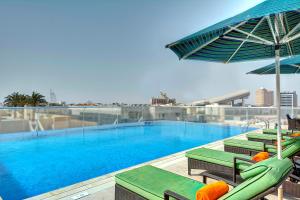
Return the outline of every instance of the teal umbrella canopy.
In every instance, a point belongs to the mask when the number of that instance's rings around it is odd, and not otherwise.
[[[265,0],[264,2],[237,15],[211,26],[170,44],[165,46],[170,49],[181,59],[186,59],[219,62],[228,63],[232,62],[256,60],[262,59],[275,58],[276,86],[277,128],[277,139],[278,143],[277,148],[277,153],[278,159],[282,159],[281,132],[280,85],[280,57],[293,56],[300,55],[300,0]],[[282,187],[278,192],[278,198],[282,200]]]
[[[300,74],[300,56],[296,56],[286,59],[282,60],[280,63],[280,73],[283,74]],[[246,74],[257,74],[261,75],[268,74],[276,74],[276,67],[275,63],[263,67],[249,72]]]
[[[170,44],[165,46],[170,49],[181,59],[186,59],[210,61],[227,63],[232,62],[271,58],[275,58],[275,51],[276,47],[280,46],[280,57],[300,54],[300,36],[299,32],[300,24],[300,0],[267,0],[242,13],[211,26]]]

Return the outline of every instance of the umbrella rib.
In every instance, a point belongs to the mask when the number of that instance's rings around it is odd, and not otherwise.
[[[267,44],[271,45],[275,44],[274,43],[270,41],[260,37],[247,32],[234,27],[231,27],[232,29],[243,34],[247,35],[247,36],[255,38]]]
[[[273,37],[275,43],[277,41],[274,29],[271,21],[270,16],[267,16],[267,19],[269,27]]]
[[[216,40],[220,38],[220,36],[218,36],[214,38],[204,44],[193,50],[182,56],[181,59],[184,59],[188,57],[198,51],[205,47]],[[238,27],[246,23],[248,21],[244,21],[240,23],[235,26],[236,27]],[[226,32],[222,35],[224,35],[228,33],[234,29],[230,28],[229,30],[225,31]]]
[[[297,68],[297,69],[295,73],[295,74],[299,72],[300,68],[300,66],[295,64],[288,64],[291,66]]]
[[[287,43],[294,40],[298,39],[300,36],[300,32],[291,37],[286,40],[285,43]]]
[[[291,64],[289,65],[297,68],[300,68],[300,66],[295,64]]]
[[[263,42],[264,41],[255,40],[251,39],[239,38],[228,36],[223,36],[223,38],[233,40],[240,41],[244,42],[242,41],[249,42],[258,44],[267,45],[273,45],[273,42],[272,44]]]
[[[280,41],[280,43],[284,43],[288,40],[289,40],[290,35],[294,33],[296,30],[300,28],[300,22],[290,31],[288,32],[290,33],[286,33],[288,34],[284,36]]]
[[[230,62],[230,61],[237,53],[244,44],[246,41],[247,40],[244,40],[235,51],[226,62],[226,64]],[[263,17],[257,24],[250,33],[251,34],[260,26],[263,21],[264,21],[265,17]],[[248,39],[250,36],[249,35],[245,38]]]
[[[283,16],[283,14],[279,14],[279,17],[280,21],[284,34],[287,34],[286,27],[285,29],[283,17],[286,15]],[[289,51],[289,53],[292,57],[293,54],[291,46],[289,42],[287,42],[288,49]]]

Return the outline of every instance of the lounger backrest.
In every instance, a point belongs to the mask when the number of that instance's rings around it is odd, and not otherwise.
[[[283,160],[279,160],[275,158],[272,158],[272,162],[268,161],[255,164],[255,165],[251,166],[252,170],[259,166],[265,165],[265,171],[262,172],[255,176],[248,179],[238,186],[233,189],[228,193],[219,199],[222,200],[231,200],[250,199],[273,187],[274,186],[283,181],[283,178],[292,170],[293,166],[291,161],[287,158]]]
[[[283,149],[282,153],[282,157],[284,158],[288,158],[294,155],[298,152],[300,151],[300,141],[298,140],[295,142],[294,142],[291,144],[287,146],[285,146],[287,147]]]

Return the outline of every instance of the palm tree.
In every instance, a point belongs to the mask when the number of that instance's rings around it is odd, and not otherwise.
[[[23,94],[20,94],[19,92],[15,92],[10,95],[6,96],[5,99],[4,103],[6,106],[15,107],[23,107],[28,104],[28,96]]]
[[[32,106],[38,106],[46,104],[48,102],[45,100],[45,96],[43,96],[43,95],[39,93],[34,91],[35,92],[32,92],[31,96],[28,97],[28,103]]]
[[[37,92],[32,92],[31,96],[23,94],[20,94],[19,92],[15,92],[5,97],[4,105],[6,106],[15,107],[24,107],[25,105],[32,106],[37,106],[44,105],[48,102],[45,100],[45,96]]]

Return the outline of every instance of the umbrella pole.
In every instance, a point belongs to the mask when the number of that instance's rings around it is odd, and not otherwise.
[[[278,159],[282,159],[282,148],[281,141],[282,137],[281,128],[281,110],[280,91],[280,47],[281,46],[277,45],[275,47],[275,57],[276,75],[276,98],[277,116],[277,153]],[[282,184],[278,189],[278,199],[281,200],[283,199],[283,189]]]
[[[280,47],[278,46],[276,46],[275,53],[275,57],[276,75],[276,98],[277,116],[277,151],[278,159],[282,159],[282,147],[281,142],[282,138],[281,129],[281,111],[280,92]]]

